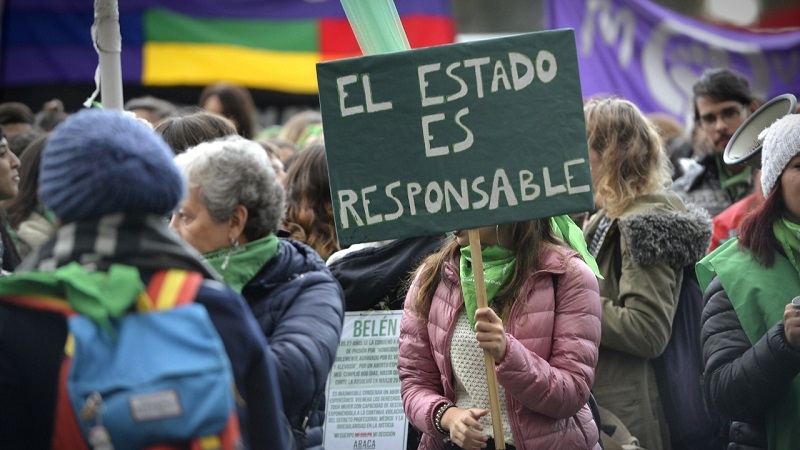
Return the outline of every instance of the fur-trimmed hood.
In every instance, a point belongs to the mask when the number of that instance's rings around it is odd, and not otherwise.
[[[704,257],[709,246],[712,234],[712,220],[707,210],[688,203],[686,211],[658,211],[654,210],[626,215],[619,220],[619,227],[627,242],[632,260],[638,265],[647,266],[659,263],[684,266],[695,263]]]

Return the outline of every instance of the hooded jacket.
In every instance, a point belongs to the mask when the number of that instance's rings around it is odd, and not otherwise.
[[[268,348],[276,360],[285,413],[295,431],[295,439],[298,449],[322,449],[322,428],[325,417],[324,391],[328,375],[334,361],[342,330],[344,314],[344,298],[341,288],[320,257],[312,248],[295,240],[280,239],[279,251],[243,289],[242,294],[248,303],[261,329],[269,342]]]
[[[503,361],[495,366],[498,383],[505,388],[508,414],[516,449],[598,449],[598,430],[587,403],[594,376],[600,327],[598,294],[596,276],[575,252],[548,247],[543,250],[541,268],[531,273],[512,309],[506,325],[507,352]],[[420,286],[417,277],[409,291],[401,324],[398,364],[404,408],[409,421],[424,433],[419,450],[444,449],[444,437],[434,427],[434,416],[437,406],[456,401],[450,354],[450,344],[458,315],[464,306],[457,263],[447,262],[443,279],[436,289],[427,320],[419,318],[413,308]]]
[[[596,259],[604,280],[599,280],[602,309],[602,336],[599,359],[593,391],[599,405],[613,412],[640,441],[643,447],[652,450],[670,448],[668,431],[659,398],[654,370],[649,361],[662,353],[669,340],[683,276],[683,266],[694,263],[704,256],[711,236],[711,219],[701,208],[687,209],[675,193],[663,191],[641,197],[634,201],[618,219],[613,220],[597,252]],[[602,208],[589,222],[585,230],[587,242],[591,242],[606,211]]]

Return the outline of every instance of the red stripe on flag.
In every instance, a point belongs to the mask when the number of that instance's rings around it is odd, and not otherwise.
[[[412,48],[419,48],[445,44],[453,43],[455,39],[455,27],[451,18],[430,16],[410,15],[401,18],[407,37]]]
[[[401,18],[402,23],[410,44],[412,48],[418,48],[451,43],[455,40],[455,29],[452,18],[420,15],[409,15]],[[362,55],[361,51],[349,22],[345,19],[321,19],[319,23],[319,50],[325,60]]]
[[[332,54],[341,55],[360,56],[361,52],[356,39],[349,22],[345,19],[323,19],[319,21],[319,52],[325,55]]]

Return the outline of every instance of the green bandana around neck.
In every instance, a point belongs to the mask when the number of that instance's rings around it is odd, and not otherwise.
[[[499,246],[488,246],[481,250],[483,261],[483,268],[487,300],[487,304],[491,305],[493,299],[499,291],[506,283],[513,273],[516,260],[514,253],[510,250]],[[475,313],[477,309],[477,297],[471,251],[469,246],[461,247],[460,272],[461,286],[468,318],[473,331],[475,326]]]
[[[243,288],[264,266],[270,260],[279,252],[279,240],[275,234],[271,233],[267,236],[237,247],[225,248],[210,252],[203,255],[206,260],[224,278],[224,283],[240,294]]]
[[[750,250],[740,250],[738,238],[734,237],[723,244],[701,260],[696,266],[698,279],[704,292],[716,274],[729,299],[750,343],[754,345],[777,323],[782,320],[785,306],[800,290],[800,279],[796,268],[780,253],[776,254],[773,266],[767,268],[754,258]],[[800,428],[795,426],[800,408],[800,377],[795,377],[784,390],[784,394],[767,408],[764,414],[770,450],[794,448],[800,437]],[[779,220],[773,226],[777,230]]]
[[[115,264],[111,265],[107,272],[88,272],[76,262],[72,262],[53,271],[35,271],[14,273],[4,278],[0,284],[0,296],[10,295],[41,296],[65,298],[71,307],[78,313],[86,316],[114,335],[109,319],[120,317],[133,306],[140,293],[144,292],[145,288],[137,267]]]
[[[751,183],[752,167],[746,166],[741,172],[734,174],[727,169],[722,163],[721,158],[717,157],[715,160],[718,170],[720,184],[723,189],[728,189],[735,186],[744,184],[749,186]]]
[[[594,273],[598,279],[604,279],[600,272],[595,259],[588,250],[584,235],[582,231],[567,214],[551,217],[551,226],[556,235],[563,240],[574,250],[579,253],[584,261]]]
[[[781,218],[773,224],[773,231],[778,241],[786,253],[787,258],[795,269],[800,273],[800,225],[794,223],[785,218]]]

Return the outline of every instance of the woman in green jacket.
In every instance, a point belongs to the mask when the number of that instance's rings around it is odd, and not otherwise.
[[[705,290],[706,305],[703,311],[702,342],[705,362],[704,389],[711,406],[731,422],[728,448],[769,449],[795,449],[800,441],[800,308],[793,300],[800,295],[800,115],[790,114],[773,123],[765,134],[762,153],[763,166],[761,180],[765,201],[741,222],[739,237],[729,240],[701,261],[697,267],[698,279]]]
[[[668,190],[671,180],[667,156],[655,128],[632,102],[616,98],[591,99],[584,107],[595,200],[600,209],[585,226],[586,240],[604,278],[599,280],[602,308],[602,338],[593,391],[599,405],[616,415],[639,440],[642,447],[652,450],[671,449],[668,430],[657,389],[654,370],[650,360],[660,355],[669,341],[685,265],[692,264],[703,257],[711,236],[711,220],[703,210],[689,211],[677,195]]]

